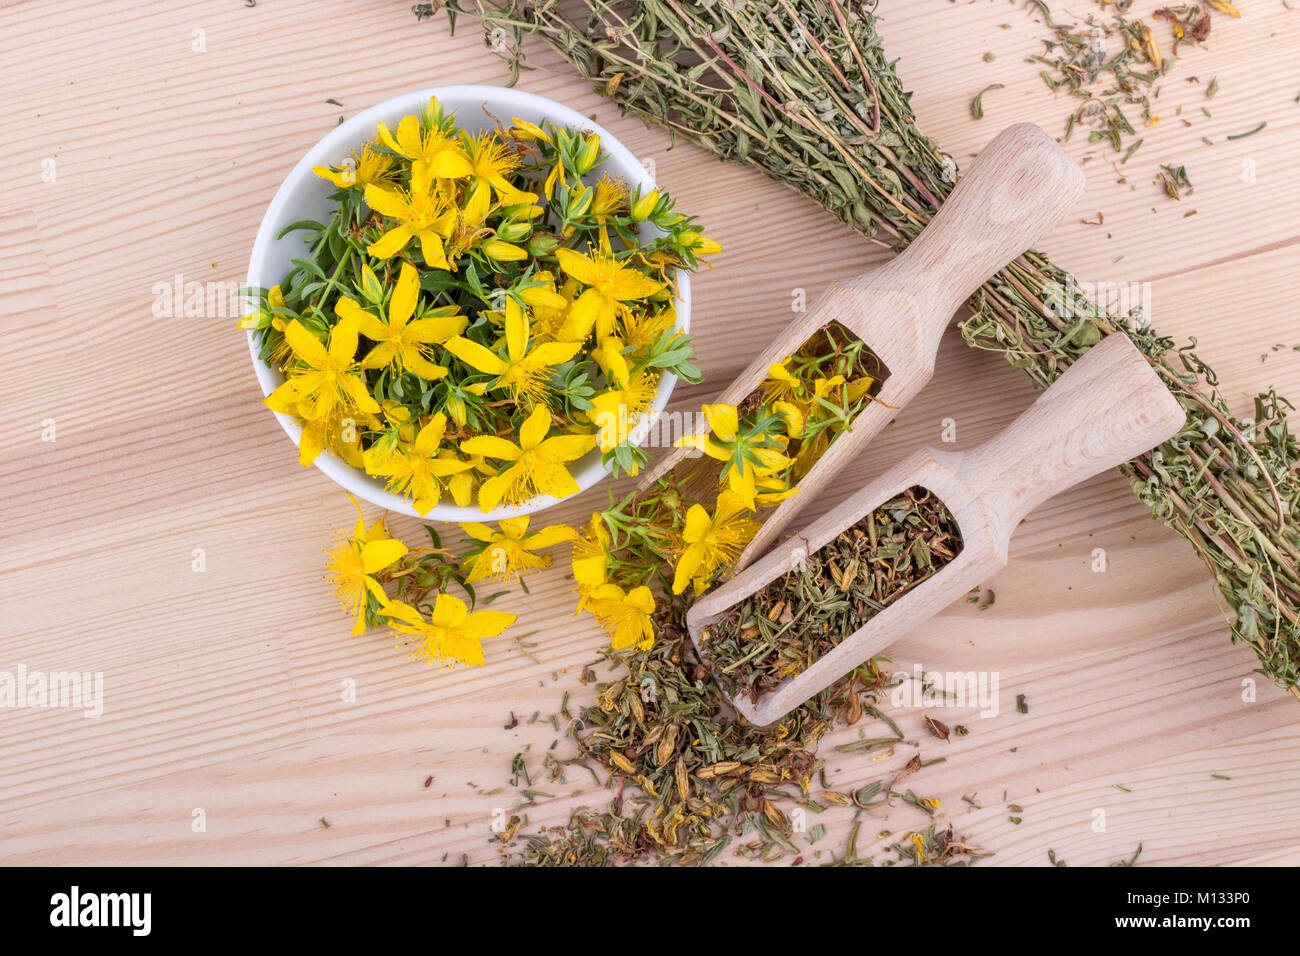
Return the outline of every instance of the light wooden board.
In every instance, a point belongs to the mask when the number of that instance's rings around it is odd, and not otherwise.
[[[576,618],[562,567],[533,578],[532,593],[501,600],[523,614],[534,661],[507,637],[488,644],[486,668],[445,672],[410,664],[383,634],[353,640],[321,577],[321,549],[353,513],[344,495],[316,470],[303,471],[261,398],[230,316],[156,316],[156,284],[239,281],[263,209],[291,164],[342,116],[409,89],[440,83],[503,83],[506,74],[471,23],[450,39],[443,19],[415,24],[406,3],[264,0],[252,9],[233,3],[6,4],[0,36],[7,179],[0,212],[0,668],[102,670],[107,703],[99,720],[60,710],[0,710],[0,861],[15,863],[428,863],[493,860],[492,812],[511,808],[510,758],[526,748],[534,767],[555,735],[546,723],[503,729],[511,714],[553,713],[563,693],[589,700],[577,677],[604,640],[588,618]],[[947,744],[926,737],[916,708],[900,716],[925,758],[947,757],[907,781],[1000,864],[1046,864],[1049,847],[1072,865],[1112,863],[1142,845],[1144,863],[1296,863],[1300,858],[1296,700],[1260,680],[1252,703],[1242,700],[1255,658],[1230,643],[1206,572],[1181,540],[1149,520],[1120,477],[1096,478],[1036,510],[1018,532],[1009,567],[986,584],[998,594],[992,609],[956,605],[893,649],[899,667],[999,672],[1002,709],[995,718],[946,707],[938,716],[972,732]],[[1208,47],[1188,51],[1162,91],[1162,120],[1118,182],[1107,158],[1088,160],[1088,196],[1043,247],[1086,281],[1151,282],[1153,320],[1166,335],[1197,336],[1241,414],[1262,387],[1300,397],[1300,353],[1270,347],[1300,344],[1294,283],[1300,261],[1300,110],[1293,66],[1300,16],[1265,0],[1242,0],[1243,21],[1217,17]],[[789,318],[791,297],[882,258],[797,194],[623,117],[561,66],[525,75],[525,88],[573,104],[613,130],[726,248],[696,283],[696,339],[707,384],[678,392],[681,407],[710,398]],[[893,0],[882,4],[886,45],[912,89],[921,124],[963,161],[1007,123],[1029,119],[1060,135],[1071,102],[1046,92],[1025,62],[1045,31],[1016,3]],[[933,383],[849,470],[844,487],[855,487],[956,421],[960,448],[994,434],[1033,399],[1022,375],[948,334]],[[608,796],[577,773],[529,815],[531,830]],[[917,751],[905,746],[888,759],[834,756],[830,782],[841,790],[884,776]],[[1186,164],[1197,191],[1179,204],[1164,198],[1153,180],[1159,162]],[[921,822],[915,810],[898,807],[863,826],[865,847],[885,828],[899,835]],[[828,812],[828,834],[803,855],[841,851],[848,816]],[[601,500],[602,490],[555,509],[555,518],[576,523]],[[969,118],[969,98],[995,80],[981,122]],[[1221,90],[1204,118],[1204,83],[1217,74]],[[1090,571],[1095,547],[1107,549],[1109,571]],[[417,521],[394,519],[399,534],[420,534]],[[204,549],[206,571],[191,571],[194,549]],[[341,700],[345,680],[356,684],[356,703]],[[1265,119],[1265,132],[1227,143]]]

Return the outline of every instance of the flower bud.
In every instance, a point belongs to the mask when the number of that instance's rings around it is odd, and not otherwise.
[[[660,199],[659,189],[654,189],[639,197],[631,208],[630,215],[634,221],[643,221],[649,218],[654,211]]]
[[[576,164],[579,174],[585,174],[595,166],[600,153],[600,139],[598,135],[593,134],[586,138],[585,146],[579,155]]]
[[[518,246],[495,238],[485,241],[481,247],[484,254],[492,260],[501,262],[518,261],[527,258],[527,252]]]
[[[499,239],[512,243],[521,241],[527,237],[531,230],[529,224],[525,222],[507,223],[502,225],[497,228],[497,235]]]
[[[529,237],[525,245],[528,253],[535,257],[544,257],[552,255],[560,245],[560,241],[557,236],[547,233],[539,233]]]

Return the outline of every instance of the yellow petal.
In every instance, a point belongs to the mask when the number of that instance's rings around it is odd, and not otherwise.
[[[374,574],[388,567],[403,557],[408,551],[407,547],[399,540],[390,538],[369,542],[362,546],[361,555],[362,567],[366,574]]]
[[[558,248],[555,253],[557,259],[562,270],[568,275],[585,285],[594,285],[598,277],[598,266],[588,257],[569,248]]]
[[[507,298],[505,308],[505,332],[508,354],[512,363],[520,361],[526,353],[529,331],[528,319],[519,303],[514,298]]]
[[[520,441],[519,447],[524,450],[532,449],[542,443],[551,427],[552,421],[550,412],[545,406],[539,404],[520,427],[519,432]]]
[[[622,267],[619,271],[614,280],[605,291],[610,296],[621,301],[628,301],[644,299],[657,293],[663,288],[662,284],[628,267]]]
[[[486,610],[472,613],[467,616],[457,629],[462,636],[475,640],[481,640],[499,635],[503,631],[517,620],[517,615],[505,612]]]
[[[418,433],[414,445],[415,453],[422,457],[430,457],[436,451],[442,440],[445,433],[447,420],[445,415],[440,412],[434,414]]]
[[[468,455],[480,455],[484,457],[512,461],[517,460],[520,456],[520,448],[507,440],[499,437],[486,435],[473,437],[461,441],[459,446],[461,451]]]
[[[449,369],[431,362],[424,358],[416,348],[407,346],[401,350],[401,358],[404,368],[429,381],[437,380],[447,375]]]
[[[408,243],[414,233],[410,227],[404,224],[400,224],[382,235],[379,240],[367,246],[367,252],[371,255],[381,259],[388,259],[400,252]]]
[[[419,282],[416,269],[408,262],[403,261],[388,309],[388,319],[391,326],[398,328],[404,326],[414,312],[419,297]]]
[[[715,435],[724,442],[730,442],[735,441],[738,428],[738,409],[733,405],[719,403],[702,405],[702,409]]]
[[[460,314],[452,315],[434,315],[408,323],[405,329],[405,338],[409,341],[424,343],[442,343],[464,331],[468,324],[468,317]]]
[[[475,539],[484,542],[490,542],[496,537],[496,533],[488,526],[479,522],[468,522],[466,523],[460,523],[460,527],[466,534]]]
[[[444,347],[462,361],[481,372],[500,375],[510,367],[494,353],[485,347],[468,339],[457,336],[445,342]]]
[[[557,366],[573,358],[582,347],[582,342],[554,342],[539,345],[527,355],[527,361],[531,364],[546,366]]]
[[[473,174],[473,168],[464,152],[458,147],[449,145],[436,153],[428,160],[428,171],[437,178],[448,179],[462,178]]]
[[[367,390],[364,382],[360,377],[351,374],[342,376],[337,380],[340,386],[360,411],[375,414],[380,413],[381,408]]]
[[[480,485],[478,502],[481,511],[488,512],[495,508],[513,480],[510,470],[487,479]]]
[[[328,364],[328,353],[323,343],[296,319],[286,326],[284,334],[286,340],[295,354],[313,368],[322,369]]]
[[[605,300],[595,288],[589,288],[580,295],[569,309],[562,330],[564,338],[575,341],[584,341],[595,326]]]
[[[563,541],[571,541],[576,539],[577,535],[576,529],[564,524],[556,524],[542,529],[522,539],[522,543],[527,549],[534,550],[550,547]]]
[[[688,511],[683,532],[684,539],[691,544],[703,540],[712,527],[712,521],[706,509],[701,504],[693,504]]]
[[[529,516],[521,516],[513,518],[504,518],[499,521],[499,525],[503,534],[508,538],[517,541],[525,534],[529,525],[531,520]]]
[[[429,229],[425,229],[418,233],[420,239],[422,256],[427,266],[431,268],[445,270],[449,268],[449,263],[446,258],[442,239],[437,233]]]
[[[372,183],[365,185],[365,197],[367,205],[373,210],[381,215],[391,218],[402,219],[408,214],[408,207],[406,202],[399,193],[394,190]]]
[[[344,368],[353,363],[357,349],[360,320],[359,313],[354,312],[343,318],[331,329],[328,348],[329,363],[337,368]]]
[[[302,430],[299,446],[299,461],[301,466],[306,467],[310,466],[323,449],[324,445],[324,431],[317,427],[307,427]]]
[[[699,568],[703,560],[703,554],[698,546],[692,545],[685,550],[679,559],[675,571],[672,592],[678,594],[682,593]]]
[[[589,435],[559,435],[551,438],[542,443],[538,450],[561,461],[572,461],[582,457],[594,448],[597,440],[595,434]]]
[[[468,617],[468,609],[464,602],[453,595],[440,592],[435,601],[435,605],[430,617],[430,622],[437,627],[456,628]]]

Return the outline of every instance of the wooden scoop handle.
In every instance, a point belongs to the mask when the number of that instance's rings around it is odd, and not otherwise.
[[[993,539],[1005,545],[1021,519],[1041,502],[1086,479],[1120,465],[1174,436],[1185,422],[1185,412],[1149,363],[1125,334],[1113,333],[1087,352],[1002,433],[967,453],[934,453],[942,461],[948,457],[991,512]]]
[[[1086,179],[1077,165],[1048,134],[1033,124],[1019,123],[1004,129],[979,155],[930,222],[902,254],[884,266],[846,284],[862,283],[873,288],[897,288],[909,291],[917,300],[920,318],[930,326],[922,330],[922,341],[935,347],[955,310],[995,273],[1033,245],[1061,219],[1082,195]]]

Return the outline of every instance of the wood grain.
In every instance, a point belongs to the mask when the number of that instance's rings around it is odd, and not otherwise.
[[[441,20],[415,24],[406,2],[98,3],[62,2],[6,4],[0,39],[8,184],[0,201],[0,668],[102,670],[106,709],[98,720],[67,710],[0,710],[0,860],[11,863],[430,863],[495,860],[492,811],[511,808],[510,759],[521,751],[538,767],[562,693],[590,700],[578,677],[604,640],[589,618],[572,618],[571,584],[556,567],[500,603],[524,615],[522,648],[507,636],[488,644],[486,668],[447,672],[410,664],[382,633],[353,640],[320,575],[331,530],[353,520],[346,497],[316,470],[304,470],[260,398],[243,339],[219,308],[166,313],[159,290],[176,282],[239,283],[263,208],[293,163],[343,116],[398,93],[436,83],[503,83],[507,74],[468,22],[453,39]],[[1152,522],[1116,473],[1093,478],[1034,510],[1015,535],[1008,567],[984,583],[998,598],[986,611],[961,603],[893,647],[899,668],[997,671],[1002,705],[996,718],[944,707],[938,716],[971,732],[946,744],[925,735],[920,708],[903,709],[902,726],[917,744],[878,761],[832,749],[857,737],[851,728],[826,741],[832,785],[842,789],[889,774],[915,754],[945,758],[908,781],[1001,864],[1046,864],[1049,847],[1072,865],[1106,864],[1143,847],[1141,863],[1295,864],[1300,858],[1298,706],[1253,673],[1254,655],[1230,643],[1207,573],[1180,539]],[[1166,335],[1197,337],[1238,413],[1262,387],[1300,397],[1294,280],[1300,260],[1300,126],[1293,67],[1300,20],[1280,5],[1242,2],[1243,20],[1217,19],[1208,45],[1185,51],[1161,88],[1161,121],[1123,170],[1079,141],[1066,146],[1090,178],[1085,198],[1042,246],[1084,280],[1151,282],[1152,320]],[[790,320],[792,296],[885,260],[794,192],[623,117],[545,52],[524,88],[574,105],[614,131],[726,248],[695,284],[697,343],[707,385],[677,392],[681,407],[712,398]],[[920,123],[964,164],[1004,126],[1025,119],[1058,136],[1073,101],[1052,98],[1023,57],[1040,49],[1038,16],[1006,4],[894,0],[883,8],[885,42],[915,94]],[[960,449],[993,435],[1033,400],[1023,375],[949,335],[942,341],[934,380],[850,467],[837,491],[858,487],[956,422]],[[531,830],[608,797],[589,777],[575,775],[527,813]],[[1196,190],[1178,204],[1153,182],[1160,163],[1186,164]],[[810,862],[842,850],[849,818],[829,810]],[[864,824],[863,836],[917,827],[919,813],[901,805]],[[596,489],[552,514],[575,523],[605,496]],[[993,81],[982,122],[969,118],[969,98]],[[1214,75],[1220,90],[1204,117],[1204,84]],[[1096,547],[1107,550],[1107,572],[1090,570]],[[415,538],[419,522],[401,518],[394,530]],[[1227,142],[1265,119],[1264,132]],[[830,493],[806,517],[836,504]]]

